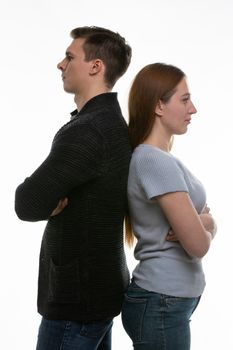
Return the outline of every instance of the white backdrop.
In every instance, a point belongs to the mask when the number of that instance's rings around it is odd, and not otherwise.
[[[202,181],[206,187],[209,205],[218,222],[218,234],[204,261],[207,284],[202,300],[192,320],[192,350],[202,350],[233,349],[232,326],[232,249],[232,184],[231,155],[232,117],[232,64],[233,2],[229,0],[129,0],[114,2],[103,0],[96,1],[60,0],[1,0],[0,15],[0,34],[1,56],[0,73],[1,119],[0,156],[1,166],[1,229],[0,262],[1,283],[0,292],[0,348],[6,350],[34,350],[40,318],[36,310],[38,259],[41,238],[45,222],[29,223],[19,221],[14,212],[14,189],[41,163],[48,153],[52,139],[58,128],[68,120],[69,114],[75,107],[72,96],[64,93],[60,74],[55,65],[63,58],[65,50],[71,41],[68,33],[75,27],[85,25],[95,25],[109,28],[126,37],[133,49],[133,59],[128,71],[115,87],[119,94],[120,103],[127,119],[127,96],[131,81],[138,70],[146,64],[159,61],[176,65],[186,72],[193,100],[199,112],[194,117],[187,134],[176,139],[173,150]],[[122,327],[120,317],[116,317],[113,332],[113,350],[119,349],[126,350],[131,348],[131,342]],[[135,265],[133,252],[127,249],[127,255],[130,271]]]

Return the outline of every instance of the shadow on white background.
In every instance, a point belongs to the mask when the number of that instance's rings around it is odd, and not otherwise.
[[[218,232],[211,249],[203,261],[206,274],[207,286],[199,306],[192,319],[192,350],[202,350],[233,349],[231,307],[232,283],[232,193],[232,119],[232,82],[233,78],[232,61],[233,4],[231,0],[174,0],[162,0],[130,1],[111,3],[106,0],[84,2],[73,0],[64,2],[52,0],[6,0],[2,0],[0,14],[1,72],[1,135],[0,139],[1,165],[1,233],[0,256],[1,281],[0,294],[0,347],[4,350],[34,350],[40,318],[36,309],[38,262],[40,244],[45,222],[29,223],[18,220],[14,212],[14,189],[47,157],[54,134],[69,119],[69,112],[75,108],[73,97],[64,93],[60,75],[55,65],[63,58],[66,48],[71,41],[68,33],[75,27],[85,25],[96,25],[109,28],[126,37],[133,49],[133,59],[128,71],[115,86],[122,108],[127,120],[127,96],[132,79],[138,70],[147,63],[164,62],[176,65],[186,72],[194,104],[198,109],[187,134],[175,140],[173,151],[202,181],[206,187],[209,205],[218,222]],[[113,331],[113,350],[119,349],[126,350],[131,348],[131,342],[121,326],[120,316],[115,319]],[[136,263],[132,251],[126,248],[128,262],[131,272]]]

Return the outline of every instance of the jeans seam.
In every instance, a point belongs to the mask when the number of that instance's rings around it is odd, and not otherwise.
[[[147,300],[146,303],[143,314],[142,315],[140,322],[140,330],[139,328],[140,332],[140,337],[139,338],[141,343],[142,339],[142,334],[143,322],[145,315],[147,307]]]
[[[70,331],[71,327],[71,322],[66,322],[66,323],[64,331],[63,336],[59,350],[62,350],[63,349],[63,345],[65,345],[65,342],[66,344],[68,337],[68,333],[66,332]]]
[[[163,295],[161,295],[161,305],[163,309],[163,311],[161,313],[161,320],[162,328],[161,332],[162,344],[162,348],[165,350],[166,350],[166,344],[165,327],[165,312],[164,308],[166,307],[166,301]]]

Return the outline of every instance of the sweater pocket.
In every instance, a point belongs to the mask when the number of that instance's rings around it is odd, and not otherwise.
[[[55,265],[51,258],[50,262],[49,275],[49,297],[48,295],[49,302],[60,303],[80,303],[80,290],[79,286],[80,282],[79,275],[79,269],[78,262],[79,261],[75,260],[68,264],[60,266]]]

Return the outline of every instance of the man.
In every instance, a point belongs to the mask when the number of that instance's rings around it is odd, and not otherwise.
[[[71,31],[73,40],[66,52],[65,58],[57,65],[61,72],[65,91],[74,94],[77,110],[72,113],[71,120],[60,129],[55,136],[49,155],[36,171],[16,189],[15,210],[20,219],[28,221],[48,220],[41,245],[38,291],[38,312],[43,316],[38,337],[37,350],[91,350],[111,350],[111,331],[113,318],[120,313],[123,295],[129,281],[129,277],[123,245],[123,220],[126,208],[126,193],[128,170],[131,153],[131,148],[129,143],[127,125],[122,115],[116,93],[111,92],[115,83],[126,71],[131,59],[131,48],[119,34],[103,28],[95,27],[80,27]]]

